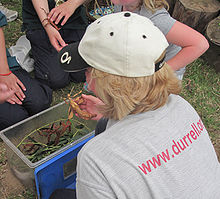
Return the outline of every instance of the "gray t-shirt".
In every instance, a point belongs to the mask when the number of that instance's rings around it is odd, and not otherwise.
[[[157,110],[129,116],[120,121],[109,121],[106,131],[89,141],[79,152],[77,166],[77,199],[171,199],[219,199],[220,193],[220,166],[214,149],[207,132],[200,118],[191,105],[178,95],[170,95],[167,104]]]
[[[142,16],[144,16],[150,19],[154,24],[154,25],[158,27],[161,31],[166,36],[176,21],[174,18],[172,18],[165,8],[160,9],[153,13],[150,10],[146,9],[144,5],[142,5],[140,10],[134,12]],[[167,49],[165,60],[166,61],[170,59],[176,55],[181,49],[181,47],[170,43]],[[185,66],[177,71],[175,71],[177,75],[183,75],[185,71]],[[122,6],[120,5],[115,5],[114,8],[114,12],[121,12],[122,8]]]

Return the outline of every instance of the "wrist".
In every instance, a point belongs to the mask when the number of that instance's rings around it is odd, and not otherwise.
[[[48,28],[48,25],[50,25],[49,19],[45,18],[45,19],[41,21],[41,23],[44,28],[45,30],[47,26]]]
[[[6,73],[0,73],[0,76],[8,76],[13,72],[11,71],[10,71]]]
[[[42,25],[46,31],[49,29],[53,28],[57,30],[58,31],[62,28],[58,28],[56,24],[53,24],[55,23],[49,20],[50,19],[46,19],[42,21]]]

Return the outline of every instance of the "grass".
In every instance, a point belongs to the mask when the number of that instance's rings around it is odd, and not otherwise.
[[[216,73],[214,69],[210,66],[205,63],[202,59],[198,59],[188,66],[183,81],[183,89],[181,94],[196,110],[202,119],[208,131],[213,143],[216,147],[220,149],[220,124],[219,120],[220,116],[220,93],[219,95],[220,87],[220,75]],[[22,17],[21,19],[21,8],[22,0],[1,0],[1,3],[8,8],[18,11],[19,15],[17,20],[9,23],[4,29],[6,44],[7,47],[14,45],[19,37],[25,33],[21,32]],[[57,90],[53,94],[53,101],[51,105],[52,106],[62,101],[66,94],[70,92],[73,85],[76,90],[80,90],[82,88],[82,84],[77,84],[71,83],[70,85],[62,89]],[[28,190],[24,190],[23,192],[16,195],[11,195],[9,192],[7,199],[31,199],[36,197],[32,192]],[[2,141],[0,141],[0,175],[7,164],[7,157],[6,159],[5,149]],[[0,180],[1,183],[1,177]]]
[[[187,69],[187,71],[184,77],[183,86],[183,90],[181,94],[189,103],[191,103],[196,110],[199,114],[203,121],[212,139],[213,139],[217,136],[215,135],[220,133],[220,124],[219,120],[220,110],[220,92],[219,94],[220,88],[220,76],[208,65],[202,60],[198,59],[191,64]]]

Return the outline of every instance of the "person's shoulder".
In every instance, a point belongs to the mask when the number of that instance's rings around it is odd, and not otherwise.
[[[96,154],[100,151],[104,150],[105,146],[107,145],[106,142],[108,142],[107,136],[106,132],[104,132],[94,137],[86,143],[83,147],[80,152],[82,154],[87,154],[85,155],[90,156],[90,154]]]
[[[171,94],[168,99],[168,106],[172,107],[172,109],[178,112],[183,112],[187,114],[191,114],[193,113],[197,114],[196,110],[194,108],[187,100],[182,97],[183,96]]]
[[[158,17],[156,16],[166,15],[170,17],[171,17],[168,11],[164,8],[160,8],[155,10],[154,12],[147,8],[146,7],[145,5],[142,5],[140,11],[140,15],[147,16],[145,17],[151,18]]]
[[[184,103],[189,104],[182,96],[174,94],[170,94],[168,100],[169,101],[173,103],[174,104],[178,103],[177,104],[179,103],[184,104],[186,104]]]
[[[120,5],[114,5],[114,13],[116,13],[121,12],[122,6]]]

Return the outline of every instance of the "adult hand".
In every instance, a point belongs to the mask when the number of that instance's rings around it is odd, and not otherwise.
[[[104,105],[104,103],[98,98],[91,95],[88,95],[82,94],[82,99],[83,97],[84,101],[83,103],[79,105],[80,109],[85,110],[85,111],[90,113],[92,114],[96,114],[96,117],[93,117],[92,120],[98,120],[103,117],[103,115],[99,113],[97,106],[102,105]]]
[[[17,103],[18,104],[22,104],[23,99],[24,101],[25,96],[23,92],[24,91],[26,91],[26,89],[22,82],[17,78],[17,76],[12,73],[10,75],[6,76],[0,76],[0,82],[4,84],[8,87],[8,89],[13,91],[13,93],[16,93],[9,99],[12,99],[12,101],[10,100],[8,101],[7,99],[8,102],[13,104]]]
[[[54,48],[59,52],[63,47],[67,45],[63,39],[62,38],[59,32],[59,31],[56,30],[52,25],[48,24],[45,28],[46,31],[48,35],[50,41]]]
[[[54,22],[56,23],[54,24],[58,24],[63,17],[63,20],[61,24],[62,26],[66,23],[70,16],[74,13],[76,8],[75,9],[75,5],[70,1],[67,1],[58,6],[54,8],[49,12],[48,16],[48,20],[50,20]]]
[[[10,97],[14,94],[14,91],[9,89],[5,84],[1,83],[0,84],[0,104],[3,103]]]

